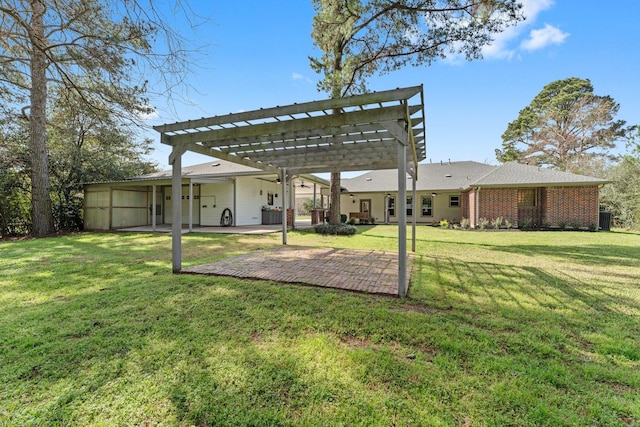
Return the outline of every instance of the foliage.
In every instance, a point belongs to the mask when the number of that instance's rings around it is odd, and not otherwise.
[[[478,227],[481,229],[485,229],[489,227],[490,222],[487,218],[483,217],[482,217],[478,219]]]
[[[357,231],[356,227],[352,224],[341,223],[339,224],[332,224],[329,223],[325,224],[316,224],[314,227],[315,232],[319,234],[328,235],[354,235]]]
[[[629,229],[636,229],[640,228],[640,128],[636,128],[636,134],[629,139],[627,146],[628,150],[626,154],[622,156],[620,162],[616,165],[610,168],[607,178],[613,182],[604,186],[601,191],[601,203],[603,208],[612,212],[614,224]]]
[[[322,206],[321,203],[321,199],[316,199],[314,204],[314,202],[313,198],[311,199],[305,200],[302,205],[301,215],[310,215],[315,206],[319,206],[318,207]]]
[[[499,229],[502,225],[504,220],[503,217],[498,217],[491,220],[491,226],[495,229]]]
[[[54,2],[40,1],[5,0],[0,5],[0,94],[4,104],[13,106],[28,123],[32,224],[32,233],[37,236],[52,233],[55,228],[50,191],[51,187],[48,152],[51,148],[47,135],[49,97],[53,91],[72,93],[84,111],[94,113],[100,109],[111,117],[139,123],[143,115],[153,112],[146,97],[149,74],[155,71],[163,83],[164,92],[181,83],[188,68],[189,51],[184,49],[183,41],[162,19],[152,2],[148,4],[138,1],[59,0]],[[160,51],[163,40],[167,42],[166,54]]]
[[[576,173],[591,173],[603,167],[597,163],[613,157],[608,153],[627,132],[623,120],[614,120],[620,106],[609,96],[601,96],[593,94],[593,87],[589,79],[568,78],[550,83],[534,98],[530,105],[521,110],[517,119],[510,123],[502,136],[503,141],[502,149],[496,149],[496,156],[499,161],[504,162],[515,160],[537,165],[549,166],[561,170]]]
[[[467,218],[465,218],[463,217],[460,222],[460,224],[461,228],[465,229],[469,229],[470,227],[470,220]]]
[[[171,237],[163,234],[83,234],[0,243],[0,384],[0,425],[33,425],[345,425],[602,426],[640,424],[640,297],[637,286],[640,268],[637,252],[640,234],[632,232],[591,233],[452,233],[432,227],[419,227],[408,298],[389,298],[336,290],[214,276],[179,275],[171,274]],[[211,262],[235,254],[280,244],[278,235],[253,236],[188,234],[183,237],[184,260],[190,265]],[[336,236],[319,237],[312,230],[289,232],[288,244],[301,247],[326,245],[369,250],[397,250],[397,226],[375,226],[347,239]]]
[[[418,66],[428,65],[450,53],[462,54],[469,60],[479,58],[482,47],[489,43],[493,35],[524,18],[520,12],[521,5],[515,0],[444,0],[440,2],[429,0],[347,0],[343,1],[327,0],[312,0],[316,12],[312,26],[312,39],[321,52],[320,57],[309,57],[312,69],[323,76],[318,85],[318,89],[328,93],[334,98],[367,92],[366,79],[377,73],[385,74],[408,65]],[[340,173],[331,172],[330,223],[338,223],[340,207]]]
[[[156,166],[144,158],[150,151],[150,140],[140,141],[133,128],[128,127],[110,115],[106,109],[86,110],[72,93],[55,91],[47,129],[49,150],[48,154],[54,226],[56,230],[81,230],[83,225],[83,184],[89,182],[120,180],[154,171]],[[25,120],[14,116],[14,120],[1,127],[2,137],[7,143],[0,148],[1,163],[5,163],[0,172],[0,190],[8,202],[0,206],[0,221],[2,225],[2,234],[29,234],[31,219],[29,208],[31,197],[29,182],[28,128]]]
[[[444,228],[448,228],[449,227],[449,223],[448,220],[444,219],[442,219],[439,223],[440,227]]]
[[[504,222],[506,229],[511,229],[513,227],[513,223],[511,219],[507,218],[505,218]]]
[[[416,66],[429,65],[449,54],[462,54],[469,60],[481,58],[481,48],[492,40],[493,35],[522,20],[521,5],[514,0],[500,0],[470,1],[448,0],[437,3],[430,0],[374,1],[349,0],[342,2],[331,0],[312,0],[317,13],[313,20],[312,38],[322,53],[320,57],[310,57],[311,65],[315,71],[322,74],[323,78],[318,85],[318,89],[329,93],[334,97],[366,92],[366,79],[377,73],[385,74],[409,65]]]

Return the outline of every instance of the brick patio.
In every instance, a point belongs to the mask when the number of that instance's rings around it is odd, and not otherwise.
[[[184,268],[181,273],[226,276],[241,278],[267,280],[284,283],[304,284],[321,287],[341,289],[373,294],[398,295],[398,252],[386,252],[361,250],[291,246],[279,246],[223,259],[215,263]],[[407,281],[411,277],[412,261],[410,254],[407,258]]]

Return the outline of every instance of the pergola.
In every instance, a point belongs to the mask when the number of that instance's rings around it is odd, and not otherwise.
[[[154,127],[161,135],[161,142],[173,146],[169,161],[172,166],[172,199],[181,200],[181,184],[182,154],[190,151],[276,173],[281,177],[282,194],[286,196],[287,180],[294,175],[314,173],[388,169],[398,169],[398,191],[397,212],[399,232],[398,275],[400,296],[406,295],[406,193],[408,176],[412,178],[414,201],[416,188],[417,164],[426,157],[425,136],[424,97],[421,85],[348,97],[281,106],[169,124]],[[172,253],[174,274],[181,271],[181,233],[182,215],[180,203],[174,203],[172,215]],[[283,218],[283,245],[287,242],[287,225]],[[413,250],[415,250],[415,213],[413,227]]]

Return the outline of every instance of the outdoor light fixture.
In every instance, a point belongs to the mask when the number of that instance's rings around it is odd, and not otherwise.
[[[280,184],[281,182],[281,180],[278,176],[276,179],[276,183]]]
[[[435,192],[430,195],[433,197],[437,196],[437,192],[436,194]]]

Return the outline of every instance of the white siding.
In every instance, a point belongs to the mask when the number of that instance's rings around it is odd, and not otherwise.
[[[234,186],[233,182],[223,182],[217,183],[201,184],[200,191],[201,191],[200,198],[201,225],[206,226],[219,226],[221,217],[224,209],[229,208],[235,216],[233,201],[233,192]]]
[[[236,182],[237,198],[236,196],[237,211],[235,214],[235,221],[237,226],[250,225],[259,225],[262,221],[262,206],[267,204],[267,192],[272,190],[275,186],[270,183],[251,177],[239,177]],[[282,197],[274,198],[274,206],[278,206],[278,201],[282,201]],[[261,187],[263,195],[260,195]]]

